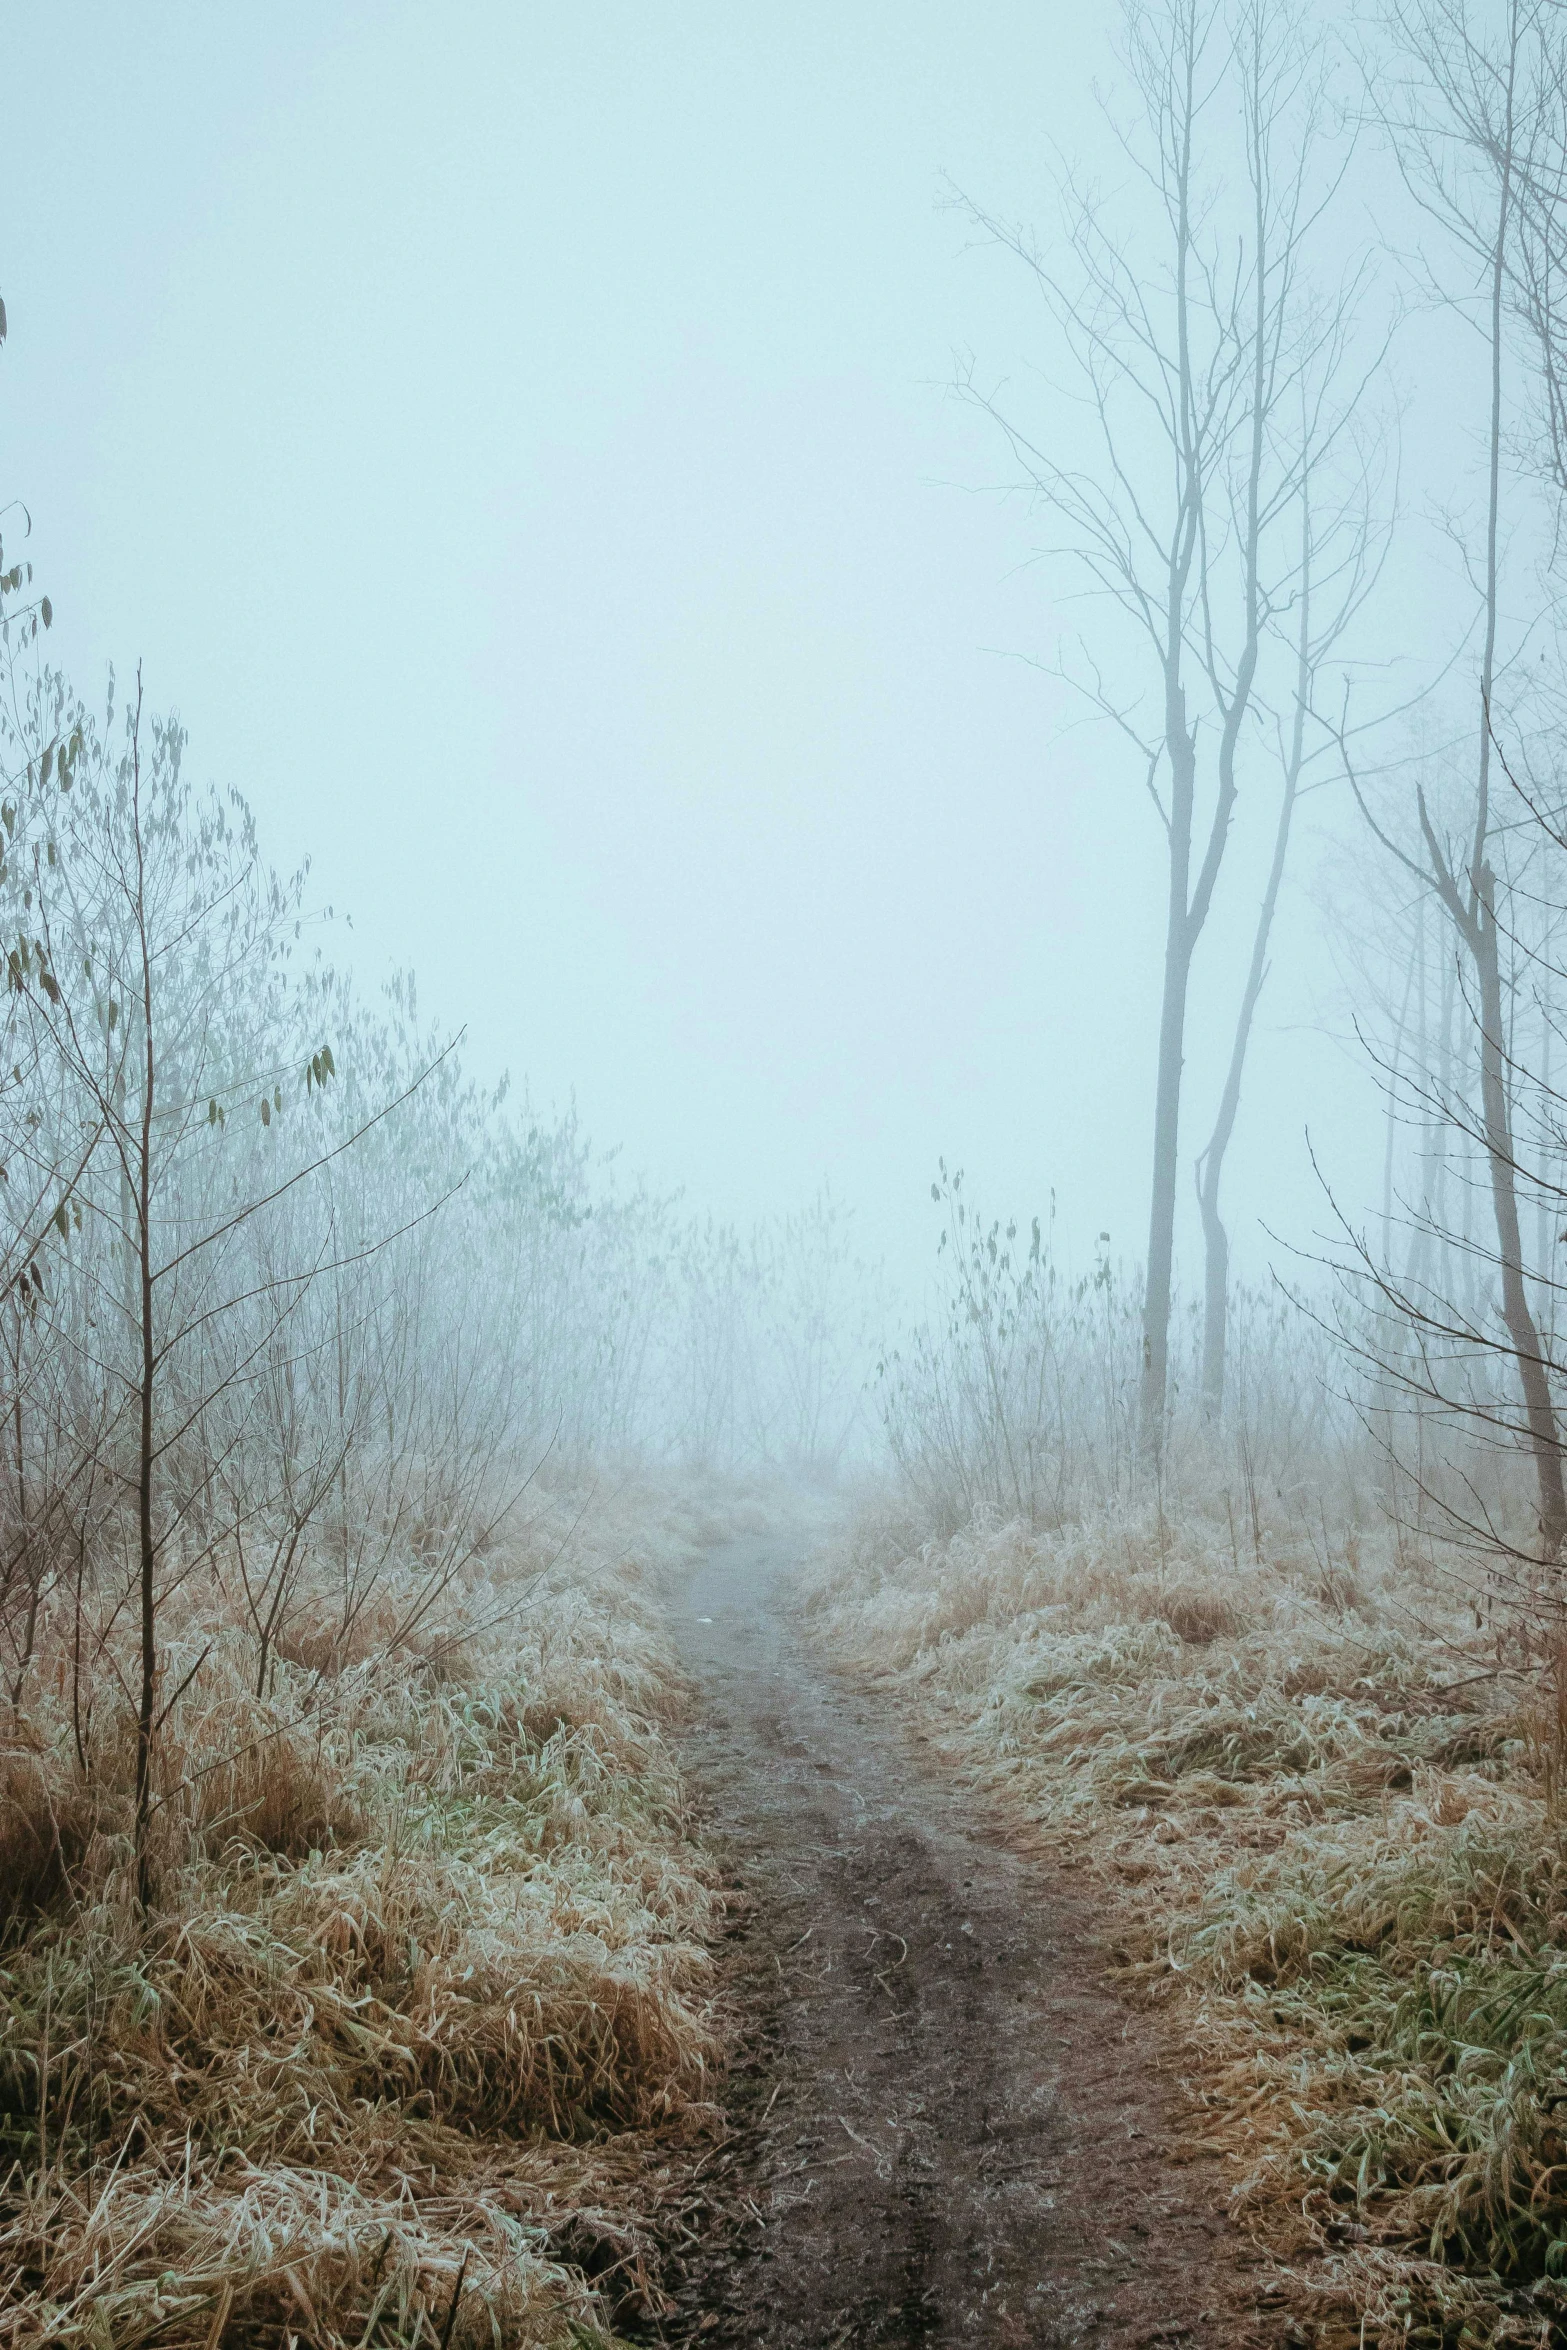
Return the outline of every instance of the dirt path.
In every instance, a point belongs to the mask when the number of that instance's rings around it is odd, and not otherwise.
[[[703,1703],[688,1757],[711,1810],[713,1833],[752,1901],[737,1960],[755,2034],[728,2092],[735,2135],[706,2173],[707,2204],[678,2289],[678,2310],[653,2339],[778,2350],[869,2350],[872,2345],[1235,2345],[1289,2340],[1282,2315],[1260,2311],[1267,2274],[1225,2218],[1217,2165],[1181,2161],[1164,2113],[1156,2030],[1104,1990],[1091,1913],[1048,1872],[973,1825],[973,1808],[868,1695],[835,1678],[792,1636],[781,1608],[798,1545],[750,1539],[717,1549],[689,1587],[680,1633]]]

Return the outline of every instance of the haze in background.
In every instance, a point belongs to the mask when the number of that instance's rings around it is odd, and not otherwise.
[[[142,658],[151,702],[183,712],[197,769],[240,786],[279,865],[313,858],[313,897],[353,916],[335,944],[368,977],[410,963],[430,1018],[469,1030],[472,1065],[578,1104],[594,1135],[700,1206],[739,1216],[793,1204],[825,1177],[859,1210],[865,1246],[913,1283],[935,1238],[928,1183],[942,1154],[999,1208],[1042,1209],[1054,1188],[1066,1253],[1085,1262],[1100,1228],[1131,1258],[1144,1242],[1162,903],[1156,839],[1135,757],[1032,666],[1074,622],[1056,576],[1029,564],[1037,536],[998,448],[945,392],[960,346],[991,380],[1049,364],[1043,318],[1016,264],[971,247],[941,174],[1005,212],[1048,222],[1047,140],[1092,136],[1089,85],[1109,70],[1108,9],[896,7],[159,7],[13,12],[5,34],[5,487],[29,503],[60,656],[85,690]],[[1297,859],[1227,1180],[1240,1271],[1325,1219],[1303,1132],[1355,1202],[1375,1197],[1378,1096],[1342,1041],[1348,1015],[1313,903],[1324,861],[1309,840]],[[1205,1139],[1246,953],[1271,798],[1253,808],[1198,965],[1185,1156]]]

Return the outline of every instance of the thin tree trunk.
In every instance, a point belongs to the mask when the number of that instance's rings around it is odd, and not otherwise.
[[[1552,1091],[1551,1082],[1553,1015],[1550,987],[1551,967],[1546,960],[1540,970],[1541,1050],[1536,1117],[1541,1135],[1549,1134],[1552,1121]],[[1537,1188],[1535,1197],[1536,1265],[1538,1277],[1544,1279],[1551,1257],[1551,1196],[1543,1184]],[[1547,1317],[1554,1327],[1554,1295],[1547,1291]]]
[[[1173,1239],[1179,1160],[1179,1103],[1190,959],[1182,940],[1172,937],[1167,944],[1157,1080],[1152,1195],[1145,1292],[1140,1417],[1142,1447],[1145,1457],[1156,1466],[1162,1450],[1167,1403],[1169,1326],[1173,1291]]]
[[[1226,1374],[1229,1241],[1219,1208],[1223,1169],[1238,1112],[1246,1056],[1256,1007],[1266,978],[1268,947],[1285,865],[1303,763],[1305,714],[1311,683],[1311,540],[1309,503],[1302,497],[1302,589],[1298,638],[1295,710],[1269,874],[1259,909],[1249,969],[1240,1005],[1229,1065],[1211,1137],[1198,1163],[1198,1189],[1205,1248],[1204,1334],[1201,1383],[1203,1416],[1216,1420],[1222,1410]],[[1250,568],[1254,596],[1256,570],[1254,537]]]
[[[151,1780],[157,1672],[155,1572],[156,1566],[152,1503],[154,1360],[152,1321],[152,1284],[148,1230],[149,1191],[146,1172],[150,1141],[150,1114],[144,1106],[142,1125],[142,1176],[138,1188],[139,1233],[141,1253],[140,1304],[141,1365],[140,1370],[138,1466],[138,1528],[141,1650],[136,1773],[135,1815],[138,1897],[144,1909],[150,1905],[151,1883],[148,1844],[151,1809]]]
[[[1517,1366],[1538,1482],[1541,1532],[1548,1557],[1557,1557],[1567,1536],[1567,1492],[1564,1487],[1560,1440],[1543,1351],[1524,1276],[1514,1150],[1503,1038],[1504,1002],[1494,904],[1494,881],[1488,866],[1482,870],[1482,896],[1474,946],[1480,992],[1482,1101],[1487,1154],[1499,1247],[1503,1315]]]
[[[1162,1455],[1167,1404],[1169,1327],[1173,1285],[1173,1244],[1179,1161],[1179,1116],[1186,1010],[1192,952],[1188,888],[1196,754],[1186,727],[1184,693],[1176,682],[1169,688],[1167,735],[1172,761],[1168,911],[1156,1087],[1150,1222],[1145,1285],[1139,1419],[1140,1447],[1146,1465],[1157,1468]]]
[[[1469,879],[1469,945],[1476,966],[1481,1013],[1480,1052],[1483,1118],[1501,1270],[1503,1315],[1517,1366],[1538,1482],[1542,1541],[1549,1556],[1556,1557],[1567,1534],[1567,1504],[1553,1400],[1524,1277],[1516,1186],[1516,1161],[1505,1061],[1506,1028],[1493,872],[1487,860],[1495,660],[1499,607],[1499,511],[1502,426],[1502,312],[1514,164],[1514,105],[1520,34],[1517,5],[1509,9],[1509,65],[1497,226],[1491,269],[1491,400],[1486,557],[1486,590],[1476,824]]]
[[[1564,1491],[1560,1438],[1547,1368],[1524,1274],[1517,1190],[1517,1160],[1508,1087],[1507,1010],[1496,910],[1496,878],[1488,857],[1494,686],[1499,613],[1499,522],[1503,373],[1503,305],[1509,236],[1512,232],[1516,134],[1515,95],[1522,37],[1519,8],[1509,5],[1506,108],[1497,145],[1499,176],[1496,225],[1490,251],[1490,401],[1483,644],[1475,817],[1467,868],[1461,878],[1442,850],[1422,792],[1416,797],[1432,886],[1437,890],[1474,965],[1479,999],[1478,1049],[1483,1141],[1492,1194],[1503,1317],[1521,1389],[1529,1444],[1536,1470],[1541,1534],[1547,1557],[1557,1557],[1567,1536],[1567,1496]],[[1477,1299],[1469,1311],[1476,1320],[1484,1309]]]
[[[1234,1132],[1253,1017],[1267,974],[1267,950],[1285,864],[1299,777],[1298,762],[1287,777],[1281,801],[1271,866],[1258,916],[1249,971],[1240,1006],[1229,1065],[1211,1138],[1198,1164],[1198,1189],[1205,1248],[1205,1284],[1202,1374],[1202,1405],[1205,1418],[1217,1419],[1223,1407],[1226,1370],[1229,1239],[1218,1208],[1225,1157]]]
[[[1156,1468],[1161,1460],[1168,1403],[1168,1348],[1186,1008],[1193,955],[1207,918],[1237,794],[1235,754],[1253,690],[1260,648],[1259,554],[1261,529],[1261,480],[1269,405],[1266,387],[1267,243],[1265,125],[1261,93],[1260,23],[1253,21],[1248,97],[1252,111],[1256,305],[1252,334],[1250,424],[1244,533],[1245,631],[1231,692],[1225,694],[1209,643],[1205,664],[1222,717],[1218,747],[1216,800],[1194,887],[1191,879],[1197,747],[1181,681],[1182,617],[1194,553],[1207,595],[1207,546],[1197,547],[1205,489],[1189,333],[1186,275],[1191,247],[1191,132],[1197,106],[1192,51],[1187,52],[1177,197],[1177,303],[1182,464],[1189,536],[1179,531],[1173,544],[1166,612],[1165,745],[1171,768],[1167,934],[1157,1076],[1151,1212],[1145,1295],[1140,1437],[1144,1463]]]
[[[1190,198],[1196,59],[1189,43],[1182,58],[1180,147],[1176,170],[1176,302],[1180,503],[1170,547],[1164,602],[1164,747],[1171,769],[1166,943],[1157,1065],[1149,1238],[1145,1278],[1138,1445],[1145,1466],[1157,1469],[1162,1458],[1168,1386],[1168,1353],[1186,1006],[1194,937],[1189,896],[1196,776],[1196,736],[1189,726],[1182,672],[1187,594],[1198,545],[1203,495],[1202,460],[1191,349],[1188,276],[1192,237]]]
[[[135,1789],[135,1843],[138,1898],[143,1910],[150,1907],[152,1884],[149,1844],[157,1682],[156,1551],[153,1511],[155,1352],[151,1217],[153,1094],[155,1064],[151,964],[148,939],[139,773],[140,676],[132,737],[133,801],[137,871],[135,910],[141,946],[142,1089],[135,1167],[138,1324],[140,1345],[137,1508],[141,1651]]]

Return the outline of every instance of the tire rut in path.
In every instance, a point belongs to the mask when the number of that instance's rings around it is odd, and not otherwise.
[[[797,1541],[737,1541],[714,1550],[689,1585],[677,1626],[700,1703],[686,1753],[718,1848],[750,1902],[735,1963],[753,2029],[727,2092],[733,2134],[711,2176],[704,2221],[671,2281],[676,2311],[642,2338],[715,2350],[887,2350],[956,2344],[1119,2350],[1280,2343],[1283,2314],[1261,2310],[1269,2269],[1224,2216],[1224,2182],[1214,2161],[1181,2161],[1163,2110],[1158,2030],[1106,1990],[1092,1911],[1042,1864],[987,1833],[960,1785],[936,1773],[872,1695],[835,1678],[791,1631],[784,1612]]]

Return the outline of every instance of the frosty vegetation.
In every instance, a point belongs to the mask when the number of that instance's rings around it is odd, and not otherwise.
[[[20,562],[5,572],[3,1081],[0,1085],[0,1295],[6,1404],[0,1487],[0,2132],[4,2339],[267,2339],[304,2307],[316,2338],[591,2339],[600,2302],[526,2215],[536,2203],[587,2245],[605,2228],[622,2299],[648,2283],[635,2194],[578,2143],[700,2115],[718,2045],[710,2010],[711,1892],[664,1736],[678,1686],[649,1581],[690,1542],[690,1521],[631,1481],[664,1463],[694,1489],[716,1470],[829,1478],[859,1434],[874,1287],[831,1195],[747,1234],[688,1213],[595,1154],[571,1114],[544,1120],[465,1079],[456,1045],[420,1030],[411,982],[371,1007],[321,959],[304,884],[269,872],[244,805],[189,780],[183,733],[132,696],[91,714],[38,658],[49,609]],[[441,2192],[415,2209],[401,2184],[415,2155]],[[531,2164],[516,2149],[532,2135],[567,2151]]]
[[[697,2127],[724,2049],[710,1957],[719,1906],[668,1743],[680,1679],[658,1616],[660,1575],[703,1537],[712,1474],[878,1475],[877,1497],[812,1571],[804,1613],[836,1661],[874,1674],[1097,1874],[1124,1978],[1170,2004],[1191,2050],[1197,2112],[1330,2343],[1547,2342],[1567,2328],[1567,1871],[1560,1810],[1566,1775],[1567,818],[1560,587],[1567,458],[1567,20],[1539,0],[1410,0],[1326,26],[1275,0],[1127,0],[1113,117],[1130,168],[1110,192],[1065,161],[1036,226],[965,190],[965,219],[1012,256],[1062,405],[1034,414],[962,378],[1028,492],[1045,560],[1086,617],[1060,671],[1095,716],[1161,852],[1147,1251],[1132,1269],[939,1169],[936,1302],[894,1312],[832,1193],[751,1232],[693,1215],[556,1116],[479,1088],[405,983],[369,1003],[325,960],[305,878],[273,876],[242,804],[190,779],[184,734],[135,688],[90,711],[42,658],[50,607],[6,547],[0,1098],[0,2064],[7,2341],[260,2342],[296,2323],[321,2344],[592,2341],[604,2309],[539,2211],[551,2198],[646,2306],[657,2301],[627,2135]],[[1233,1271],[1225,1169],[1245,1095],[1307,795],[1337,811],[1312,837],[1357,1037],[1383,1099],[1381,1196],[1367,1211],[1324,1164],[1321,1223],[1248,1281]],[[1398,329],[1416,293],[1454,349],[1473,477],[1412,484],[1399,435]],[[1440,505],[1463,607],[1441,645],[1402,644],[1398,571],[1418,500]],[[1190,985],[1211,955],[1230,985],[1215,1098],[1189,1099]],[[1364,172],[1405,207],[1396,250],[1367,241]],[[1197,1208],[1182,1282],[1180,1199]]]
[[[1113,109],[1131,173],[1111,189],[1060,172],[1056,213],[1025,231],[964,196],[1043,300],[1045,348],[1076,400],[1031,416],[963,382],[1023,466],[1048,559],[1090,614],[1062,675],[1128,748],[1169,856],[1148,1258],[1064,1271],[1048,1222],[999,1220],[958,1174],[941,1171],[942,1303],[882,1364],[881,1392],[900,1490],[821,1566],[808,1602],[821,1639],[941,1722],[965,1758],[1097,1872],[1128,1983],[1174,2003],[1188,2035],[1198,2135],[1230,2152],[1238,2199],[1293,2265],[1289,2293],[1322,2343],[1546,2342],[1567,2324],[1560,2076],[1567,2035],[1567,1904],[1559,1810],[1567,1763],[1562,1245],[1567,1205],[1563,926],[1567,895],[1561,647],[1562,261],[1567,254],[1567,40],[1553,9],[1419,0],[1344,25],[1345,47],[1267,1],[1133,0]],[[1237,1122],[1302,795],[1326,777],[1341,798],[1322,848],[1330,936],[1385,1108],[1380,1201],[1365,1211],[1324,1162],[1319,1232],[1282,1236],[1266,1288],[1233,1280],[1220,1175]],[[1248,803],[1272,820],[1222,1089],[1186,1141],[1187,989]],[[1464,485],[1393,479],[1394,308],[1401,292],[1444,323],[1477,462]],[[1378,603],[1419,501],[1439,510],[1465,596],[1447,644],[1414,644]],[[1381,254],[1331,225],[1369,152],[1406,213],[1398,249]],[[1182,1296],[1172,1253],[1177,1177],[1196,1181],[1205,1276]]]
[[[323,1656],[348,1651],[399,1586],[383,1646],[394,1654],[509,1526],[538,1471],[666,1456],[694,1468],[763,1463],[830,1474],[860,1420],[864,1333],[840,1309],[862,1273],[831,1195],[752,1233],[691,1219],[641,1184],[618,1189],[569,1116],[542,1122],[465,1081],[455,1044],[419,1032],[411,983],[371,1010],[307,948],[304,876],[285,884],[264,867],[244,805],[186,781],[180,728],[132,706],[95,720],[46,669],[25,683],[18,662],[6,721],[5,888],[10,902],[3,1179],[7,1394],[0,1621],[13,1700],[34,1675],[39,1643],[67,1639],[76,1758],[89,1771],[117,1689],[136,1691],[136,1840],[145,1902],[160,1713],[170,1705],[160,1627],[183,1593],[210,1590],[248,1642],[255,1698],[268,1699],[280,1660],[307,1638]]]

